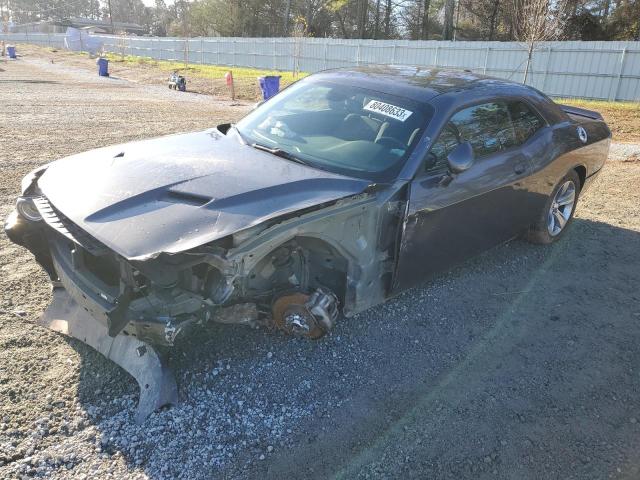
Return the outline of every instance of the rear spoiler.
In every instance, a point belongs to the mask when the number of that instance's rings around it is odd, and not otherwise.
[[[601,114],[597,112],[577,107],[559,104],[560,108],[567,114],[597,120],[604,120]]]

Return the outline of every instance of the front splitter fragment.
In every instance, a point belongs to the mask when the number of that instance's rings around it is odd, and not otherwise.
[[[77,339],[90,346],[121,367],[135,378],[140,388],[140,395],[135,417],[136,423],[140,424],[153,412],[164,406],[176,404],[178,398],[175,378],[167,363],[167,359],[152,346],[132,336],[121,333],[114,337],[109,336],[106,328],[74,301],[64,288],[56,287],[53,291],[51,303],[40,318],[38,323],[56,331]]]

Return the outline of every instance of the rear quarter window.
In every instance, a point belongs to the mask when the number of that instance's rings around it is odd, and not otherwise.
[[[520,101],[516,101],[508,103],[509,112],[514,130],[516,144],[520,145],[524,143],[536,132],[544,126],[544,122],[540,116],[528,105],[524,102]]]

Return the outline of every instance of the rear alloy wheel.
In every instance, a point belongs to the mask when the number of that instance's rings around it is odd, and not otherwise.
[[[558,189],[548,212],[547,227],[550,236],[554,237],[560,234],[572,216],[576,198],[576,185],[569,179]]]
[[[527,234],[527,239],[533,243],[544,244],[552,243],[560,238],[573,218],[579,194],[580,186],[580,181],[576,171],[571,171],[562,179],[554,189],[547,202],[536,224],[531,227]]]

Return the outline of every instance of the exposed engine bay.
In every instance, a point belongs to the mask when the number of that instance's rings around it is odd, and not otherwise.
[[[141,397],[137,418],[141,421],[153,410],[176,399],[175,381],[169,371],[161,347],[172,346],[180,334],[196,323],[216,322],[279,329],[289,334],[316,339],[326,334],[338,319],[340,311],[347,317],[383,300],[389,291],[400,220],[400,202],[392,202],[375,192],[367,192],[247,229],[238,233],[181,253],[160,253],[144,259],[126,259],[79,229],[42,196],[31,197],[31,208],[42,216],[42,220],[30,221],[16,213],[7,223],[7,231],[13,241],[29,248],[49,275],[54,286],[54,300],[41,319],[51,328],[79,338],[121,365],[137,378],[144,392],[149,373],[157,380],[151,383],[156,393]],[[130,351],[119,359],[113,351]],[[378,238],[379,231],[397,233]],[[386,222],[384,230],[378,227],[379,222]],[[113,344],[123,346],[114,350]]]
[[[107,327],[108,334],[113,337],[122,333],[154,345],[172,346],[179,334],[194,322],[216,322],[277,327],[292,334],[318,338],[328,331],[337,320],[339,306],[347,316],[369,306],[372,301],[385,295],[391,271],[385,271],[393,245],[393,238],[387,239],[387,250],[377,254],[378,246],[371,243],[371,233],[365,230],[376,228],[378,209],[372,195],[364,194],[358,198],[344,200],[318,210],[266,226],[260,226],[179,254],[161,253],[145,260],[127,260],[96,241],[47,227],[44,234],[49,238],[50,258],[44,258],[54,282],[65,288],[82,307]],[[361,235],[352,236],[343,230],[350,225],[361,230]],[[331,238],[337,234],[357,239],[352,242]],[[38,197],[34,203],[45,212],[44,201]],[[368,287],[366,296],[361,296],[359,291],[364,284]],[[398,220],[392,214],[386,221]],[[327,218],[327,209],[334,214]]]

